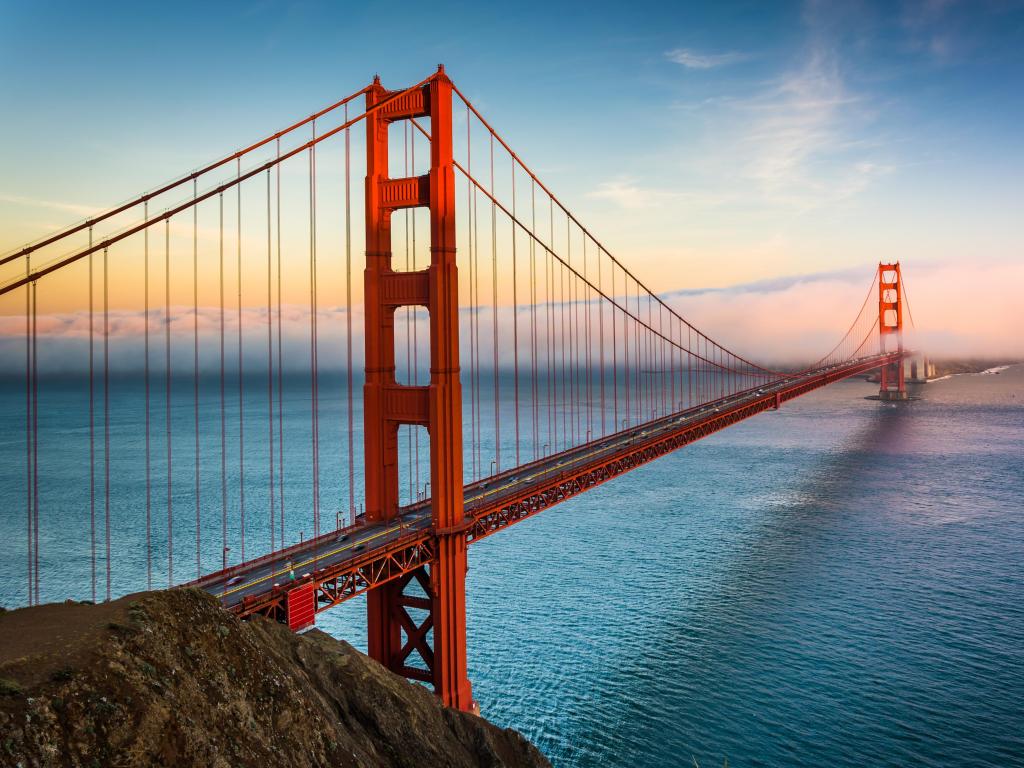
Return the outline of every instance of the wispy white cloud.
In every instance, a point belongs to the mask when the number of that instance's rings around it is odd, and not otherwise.
[[[705,207],[719,204],[725,200],[720,196],[643,185],[631,178],[621,177],[600,183],[596,188],[588,193],[588,197],[609,202],[620,208],[628,210],[644,210],[682,204]]]
[[[671,61],[689,69],[707,70],[736,63],[749,59],[749,54],[737,52],[713,53],[703,53],[683,48],[676,48],[665,53],[666,57]]]
[[[666,189],[640,185],[635,179],[622,177],[602,182],[586,196],[595,200],[606,201],[626,210],[636,210],[658,208],[684,202],[697,203],[695,202],[708,203],[678,189]]]
[[[750,155],[745,174],[758,183],[764,192],[778,199],[803,200],[812,195],[833,199],[860,191],[871,176],[881,171],[881,166],[851,151],[858,140],[853,131],[863,125],[867,106],[863,96],[852,93],[847,87],[841,74],[836,52],[820,41],[813,43],[805,64],[801,68],[787,73],[772,87],[736,107],[746,119],[741,123],[747,127],[740,140]]]
[[[800,213],[847,200],[864,191],[874,181],[892,170],[892,162],[887,162],[874,119],[879,110],[874,96],[851,85],[845,67],[841,34],[827,14],[805,13],[806,40],[793,65],[771,78],[755,85],[753,92],[706,106],[706,151],[700,159],[708,173],[741,185],[745,182],[747,192],[760,203]]]
[[[798,215],[853,199],[895,168],[876,119],[882,110],[878,97],[852,77],[847,51],[861,44],[862,29],[843,11],[815,0],[807,0],[801,17],[804,25],[803,40],[779,69],[739,83],[730,80],[730,86],[695,101],[674,105],[684,140],[674,149],[685,172],[678,175],[693,196],[726,197],[747,210]],[[614,201],[624,208],[651,207],[678,199],[669,182],[654,190],[645,182],[613,180],[602,185],[592,196]],[[667,58],[691,70],[710,69],[750,58],[750,54],[735,52],[705,52],[679,47],[666,53]]]
[[[61,201],[47,200],[0,193],[0,202],[30,207],[47,209],[70,213],[80,217],[87,217],[98,212],[96,207]]]

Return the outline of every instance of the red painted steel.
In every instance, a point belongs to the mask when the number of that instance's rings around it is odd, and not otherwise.
[[[98,241],[30,271],[23,276],[9,280],[0,285],[0,296],[62,269],[78,261],[148,229],[158,222],[169,222],[174,216],[192,209],[199,203],[212,199],[271,169],[332,137],[349,129],[360,121],[369,118],[377,112],[388,108],[393,101],[400,101],[405,95],[423,86],[430,78],[403,91],[390,93],[384,100],[379,100],[372,109],[318,135],[312,139],[245,172],[239,172],[234,178],[195,196],[185,202],[169,208],[159,214]],[[80,225],[70,230],[29,247],[28,251],[56,242],[80,230]],[[194,177],[189,176],[160,189],[165,192]],[[132,207],[147,201],[152,195],[144,195],[126,207]],[[120,207],[104,215],[104,219],[126,209]],[[232,156],[237,162],[249,150],[245,150]],[[6,260],[24,257],[21,251],[10,255]],[[223,162],[219,162],[211,167],[219,167]],[[93,222],[101,220],[94,217]]]
[[[889,348],[888,340],[894,337],[896,346],[895,351],[901,355],[895,364],[883,365],[880,370],[880,397],[884,399],[906,399],[906,391],[904,371],[902,360],[903,344],[902,280],[899,262],[894,263],[880,263],[878,269],[878,302],[879,316],[878,323],[880,338],[880,351],[885,352]]]
[[[192,210],[192,344],[196,465],[195,520],[199,521],[199,253],[195,234],[201,202],[219,205],[222,537],[221,571],[202,576],[200,539],[195,540],[200,577],[191,583],[219,596],[226,608],[241,616],[266,615],[296,630],[313,625],[316,613],[366,593],[369,654],[399,674],[431,684],[444,703],[462,710],[475,709],[467,673],[465,595],[468,545],[708,435],[835,381],[879,368],[882,399],[905,399],[903,331],[904,290],[899,263],[880,263],[860,312],[832,352],[803,371],[781,372],[758,366],[720,346],[690,324],[604,249],[510,148],[440,70],[409,88],[389,92],[376,78],[370,86],[277,134],[166,186],[5,257],[0,264],[23,258],[25,268],[0,285],[0,296],[26,285],[26,459],[29,601],[39,599],[38,399],[36,281],[89,257],[90,365],[90,497],[94,497],[95,453],[92,449],[92,255],[103,250],[103,382],[108,381],[107,249],[136,233],[145,233],[147,545],[149,550],[149,229],[163,221],[168,541],[173,542],[172,474],[171,394],[171,218]],[[313,538],[285,548],[284,433],[281,422],[281,262],[280,175],[277,193],[277,348],[280,550],[246,561],[244,512],[240,516],[241,564],[228,567],[224,394],[224,192],[236,190],[238,274],[242,274],[242,184],[265,172],[267,288],[267,372],[271,483],[274,477],[271,169],[307,150],[310,163],[310,351],[313,477]],[[316,248],[316,144],[344,131],[347,265],[350,281],[348,131],[362,119],[367,127],[366,222],[364,435],[365,515],[360,522],[350,498],[351,525],[320,534]],[[463,426],[459,350],[459,277],[456,265],[456,170],[466,182],[466,235],[472,395],[469,422]],[[429,315],[430,383],[396,381],[396,310],[423,307]],[[427,208],[430,222],[430,262],[416,270],[416,229],[413,215],[411,271],[407,236],[406,271],[394,271],[392,241],[392,214],[410,208]],[[519,279],[529,266],[530,429],[520,430],[520,334]],[[427,429],[431,476],[420,497],[419,443],[408,442],[410,505],[400,506],[398,432],[401,426]],[[511,234],[511,333],[502,330],[499,287],[509,274],[499,272],[498,225]],[[513,445],[501,446],[502,406],[501,359],[510,358],[515,466],[506,470]],[[389,126],[404,121],[407,154],[403,178],[389,178]],[[472,125],[480,126],[491,157],[487,185],[472,175]],[[453,96],[458,95],[466,106],[466,164],[453,157]],[[92,226],[139,205],[145,220],[94,240]],[[494,453],[481,456],[481,420],[491,416],[483,402],[489,365],[493,383]],[[191,180],[192,198],[150,217],[150,200]],[[29,258],[85,228],[89,230],[88,247],[65,248],[53,261]],[[511,201],[495,185],[495,148],[510,154]],[[200,192],[196,179],[234,160],[236,177]],[[238,280],[239,445],[242,432],[243,302]],[[240,158],[273,140],[275,157],[243,173]],[[313,138],[282,152],[279,138],[309,123]],[[416,370],[417,326],[406,320],[406,369]],[[344,123],[317,134],[316,118],[344,105]],[[474,482],[463,486],[463,429],[469,429]],[[430,143],[429,170],[416,167],[416,130]],[[529,212],[516,197],[516,177],[530,179]],[[532,463],[520,464],[520,441],[532,435]],[[349,120],[348,101],[365,94],[364,112]],[[239,452],[239,509],[244,511],[244,456]],[[275,548],[274,486],[270,486],[270,548]],[[108,598],[111,560],[109,518],[105,532]],[[537,190],[548,196],[538,230]],[[606,333],[611,337],[611,376],[606,372]],[[612,434],[607,431],[606,394],[611,395]],[[168,584],[173,584],[173,545],[168,548]],[[539,407],[548,408],[544,447]],[[352,406],[349,390],[348,431],[351,454]],[[482,336],[480,310],[491,311]],[[346,309],[351,310],[351,283],[346,284]],[[878,319],[871,302],[878,283]],[[489,214],[478,218],[480,196]],[[109,439],[102,458],[109,471]],[[91,550],[95,590],[95,534]],[[110,409],[105,385],[103,414]],[[355,463],[349,455],[349,487]]]
[[[710,411],[707,416],[665,434],[632,444],[612,454],[598,457],[558,476],[535,484],[524,484],[496,502],[471,507],[469,515],[473,522],[469,529],[469,542],[474,542],[609,480],[652,461],[700,439],[762,412],[776,409],[776,405],[840,380],[878,368],[881,361],[891,362],[897,356],[891,355],[881,358],[874,356],[842,368],[824,370],[815,375],[801,378],[775,395],[769,393],[735,405],[720,405],[715,400],[703,407]],[[674,415],[649,423],[649,427],[668,422],[678,416]],[[525,472],[532,465],[527,465],[514,471]]]
[[[777,392],[751,393],[732,404],[715,401],[653,422],[648,426],[652,428],[697,410],[708,411],[705,415],[645,440],[637,440],[612,454],[596,456],[556,475],[538,481],[515,484],[494,501],[474,504],[468,509],[464,528],[466,543],[473,543],[601,484],[748,418],[776,408],[782,403],[843,379],[862,374],[899,360],[899,352],[885,355],[875,355],[840,366],[831,366],[814,373],[797,376]],[[327,567],[306,577],[318,589],[317,610],[321,612],[368,590],[371,596],[387,585],[431,563],[436,557],[437,538],[429,528],[407,533],[335,566]],[[289,591],[278,584],[229,608],[240,616],[264,615],[280,617]],[[195,584],[201,585],[222,581],[226,575],[239,573],[236,568],[223,573],[210,575]],[[557,455],[509,471],[503,474],[525,473],[547,461],[560,459]],[[481,482],[466,486],[465,492],[480,487]],[[586,446],[563,453],[587,452]],[[500,474],[489,481],[495,485],[502,481]],[[423,508],[424,501],[407,509]],[[396,602],[400,592],[394,592]]]
[[[315,621],[316,605],[315,595],[316,591],[315,584],[310,581],[288,591],[286,603],[286,623],[291,631],[297,631],[313,625]]]
[[[458,294],[455,241],[455,191],[452,138],[452,85],[441,69],[427,84],[375,112],[371,109],[391,96],[376,79],[367,91],[366,265],[365,280],[366,306],[364,416],[367,522],[389,522],[398,512],[398,429],[401,424],[427,425],[430,439],[432,505],[435,541],[433,560],[408,576],[369,593],[367,600],[369,654],[396,672],[409,675],[409,657],[415,652],[425,666],[431,682],[446,705],[469,711],[474,707],[466,669],[465,616],[466,537],[463,517],[461,391],[459,372]],[[400,386],[395,379],[395,308],[424,301],[429,312],[430,344],[430,383],[428,387]],[[430,213],[431,261],[425,272],[397,276],[392,267],[391,218],[395,209],[427,205]],[[429,116],[431,127],[431,164],[427,177],[388,178],[388,128],[391,122]],[[414,626],[405,608],[411,605],[429,609],[427,623]],[[408,596],[403,590],[416,583],[427,597]],[[426,632],[432,628],[433,648],[427,648]],[[421,275],[425,275],[426,297],[422,295]]]

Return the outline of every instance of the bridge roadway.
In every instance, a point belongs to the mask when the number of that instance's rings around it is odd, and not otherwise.
[[[474,541],[695,440],[824,385],[876,368],[882,363],[899,359],[896,353],[871,356],[790,376],[781,380],[666,416],[509,470],[464,487],[467,540]],[[319,588],[317,611],[417,568],[432,559],[432,512],[429,499],[400,509],[398,515],[386,523],[368,523],[360,519],[356,524],[190,582],[218,597],[225,607],[243,616],[259,612],[272,616],[292,588],[313,581]]]

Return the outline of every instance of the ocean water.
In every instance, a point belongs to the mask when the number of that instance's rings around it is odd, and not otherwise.
[[[720,765],[727,757],[730,766],[1024,766],[1024,365],[998,374],[959,376],[922,387],[921,400],[900,406],[863,399],[875,389],[861,380],[839,383],[724,431],[471,547],[468,590],[469,666],[475,695],[486,718],[526,733],[558,767]],[[353,604],[322,616],[321,628],[363,643],[362,606]]]
[[[919,401],[894,406],[864,399],[874,388],[861,380],[839,383],[738,425],[472,546],[467,589],[469,672],[482,713],[494,722],[521,730],[559,767],[715,765],[736,766],[1024,766],[1024,365],[995,374],[958,376],[922,387]],[[45,600],[90,597],[87,425],[80,417],[87,405],[81,382],[44,382],[40,396],[41,597]],[[142,398],[136,381],[112,383],[111,533],[113,594],[145,588]],[[25,602],[24,414],[17,405],[0,417],[0,492],[9,502],[0,519],[0,604]],[[295,380],[285,390],[287,542],[310,533],[309,383]],[[218,386],[203,382],[201,389],[201,493],[199,568],[210,571],[222,562]],[[246,394],[246,534],[250,553],[268,545],[266,393],[255,381]],[[321,512],[325,528],[346,503],[343,411],[337,382],[321,384]],[[190,509],[195,486],[190,382],[174,382],[171,417],[174,434],[171,497],[174,510]],[[151,566],[156,587],[167,582],[166,455],[156,442],[152,447]],[[365,649],[364,602],[358,598],[317,618],[320,627]],[[196,521],[174,514],[175,581],[196,573]],[[229,560],[239,556],[237,431],[228,433]],[[99,597],[105,589],[103,476],[97,475]],[[165,422],[163,390],[155,383],[152,418],[159,431]],[[24,403],[23,383],[5,384],[4,402]],[[228,424],[238,406],[229,381]]]

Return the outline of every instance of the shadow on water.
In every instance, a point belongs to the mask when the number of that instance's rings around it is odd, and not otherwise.
[[[603,687],[607,694],[592,703],[598,707],[626,704],[622,710],[589,717],[578,742],[589,746],[577,761],[579,765],[626,764],[631,752],[646,753],[636,764],[689,763],[692,755],[707,765],[719,764],[730,747],[772,739],[778,724],[763,721],[753,728],[749,718],[772,718],[771,705],[729,701],[736,675],[754,679],[741,685],[744,692],[757,687],[760,662],[777,665],[778,642],[800,646],[803,640],[778,623],[779,607],[799,602],[808,589],[807,579],[815,579],[828,564],[830,541],[846,527],[852,500],[862,497],[863,485],[884,482],[890,455],[899,452],[908,432],[910,414],[904,406],[883,406],[869,414],[867,423],[839,448],[827,455],[790,495],[791,501],[765,505],[762,519],[728,542],[729,551],[719,553],[726,562],[715,574],[681,570],[683,598],[671,605],[649,629],[639,650],[611,672]],[[730,734],[729,743],[707,743],[696,731]],[[756,748],[743,764],[775,764],[772,758],[757,759]],[[770,700],[787,695],[777,690],[766,695]],[[737,721],[731,728],[720,720],[734,717]],[[770,688],[774,682],[765,679],[760,685]],[[608,728],[610,722],[625,726]]]

